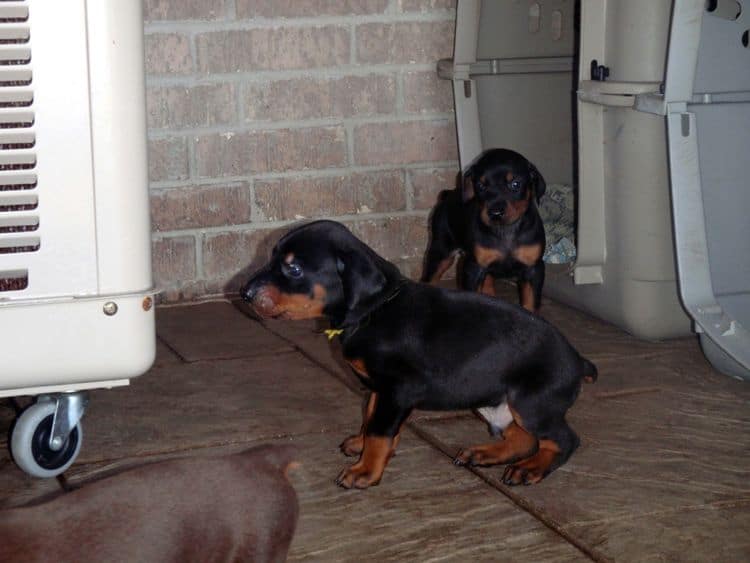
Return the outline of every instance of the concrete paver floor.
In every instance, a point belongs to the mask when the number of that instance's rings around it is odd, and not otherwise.
[[[157,320],[159,343],[157,360],[151,371],[124,388],[93,391],[84,422],[84,442],[80,456],[65,478],[77,485],[103,472],[168,456],[213,455],[263,442],[298,443],[302,465],[291,476],[301,501],[301,518],[289,557],[293,561],[735,561],[750,560],[750,385],[725,377],[709,367],[693,338],[658,343],[642,341],[575,310],[546,301],[543,315],[559,327],[582,353],[597,363],[601,377],[595,385],[585,385],[568,419],[581,438],[581,446],[568,463],[539,485],[511,489],[500,483],[503,467],[472,469],[454,467],[450,459],[461,447],[488,441],[485,425],[469,412],[414,413],[380,485],[364,491],[343,491],[333,480],[349,461],[337,449],[342,439],[359,429],[361,406],[359,383],[342,367],[336,348],[308,322],[273,322],[263,325],[247,316],[241,305],[221,302],[158,309]],[[13,465],[5,446],[0,454],[0,507],[16,506],[58,490],[58,481],[29,479]],[[8,403],[0,402],[0,440],[4,441],[15,414]]]

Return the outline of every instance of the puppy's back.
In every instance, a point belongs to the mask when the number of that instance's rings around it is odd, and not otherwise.
[[[43,504],[4,511],[0,516],[0,560],[9,562],[126,561],[151,562],[188,561],[284,561],[298,518],[297,497],[285,474],[294,456],[290,447],[261,446],[238,454],[214,458],[195,458],[177,459],[141,466],[90,484]]]

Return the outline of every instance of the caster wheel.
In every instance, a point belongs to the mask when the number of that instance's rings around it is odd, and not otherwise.
[[[53,417],[55,410],[55,403],[51,401],[46,401],[41,403],[36,403],[27,408],[18,418],[12,431],[10,447],[13,458],[18,467],[31,476],[42,478],[52,478],[62,473],[74,462],[80,451],[83,435],[80,423],[74,427],[62,448],[58,451],[52,450],[49,446],[49,439],[52,429]]]

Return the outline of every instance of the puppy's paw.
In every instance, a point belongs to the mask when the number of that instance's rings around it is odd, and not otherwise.
[[[377,474],[369,469],[369,468],[358,463],[343,470],[336,479],[336,484],[346,489],[364,489],[379,484],[383,472]]]
[[[504,484],[512,486],[523,484],[524,485],[529,485],[539,483],[545,476],[545,471],[540,468],[534,468],[524,467],[520,464],[508,466],[503,473],[502,480]]]
[[[502,480],[506,485],[517,485],[521,484],[525,485],[536,484],[545,478],[551,471],[551,467],[557,452],[542,449],[534,455],[517,463],[510,465],[505,469]]]
[[[352,435],[345,439],[340,445],[340,449],[345,456],[352,457],[358,456],[362,453],[364,445],[364,437],[361,435]]]
[[[458,466],[463,466],[467,465],[472,466],[482,466],[493,465],[502,462],[493,455],[480,448],[466,448],[461,450],[460,450],[454,459],[454,464]]]

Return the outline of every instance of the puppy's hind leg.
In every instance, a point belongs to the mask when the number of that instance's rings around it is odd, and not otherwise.
[[[539,449],[533,456],[508,466],[503,475],[503,482],[507,485],[515,485],[522,484],[527,485],[537,483],[567,461],[579,444],[579,438],[566,422],[562,419],[549,424],[548,428],[540,429]]]
[[[444,274],[453,264],[458,248],[454,235],[450,229],[449,213],[443,201],[436,206],[430,221],[430,239],[424,262],[423,272],[420,278],[420,282],[433,284],[441,279]]]
[[[441,248],[436,248],[435,244],[431,243],[425,259],[424,269],[420,280],[421,282],[434,284],[438,282],[449,268],[453,265],[455,258],[456,251],[446,251]]]

